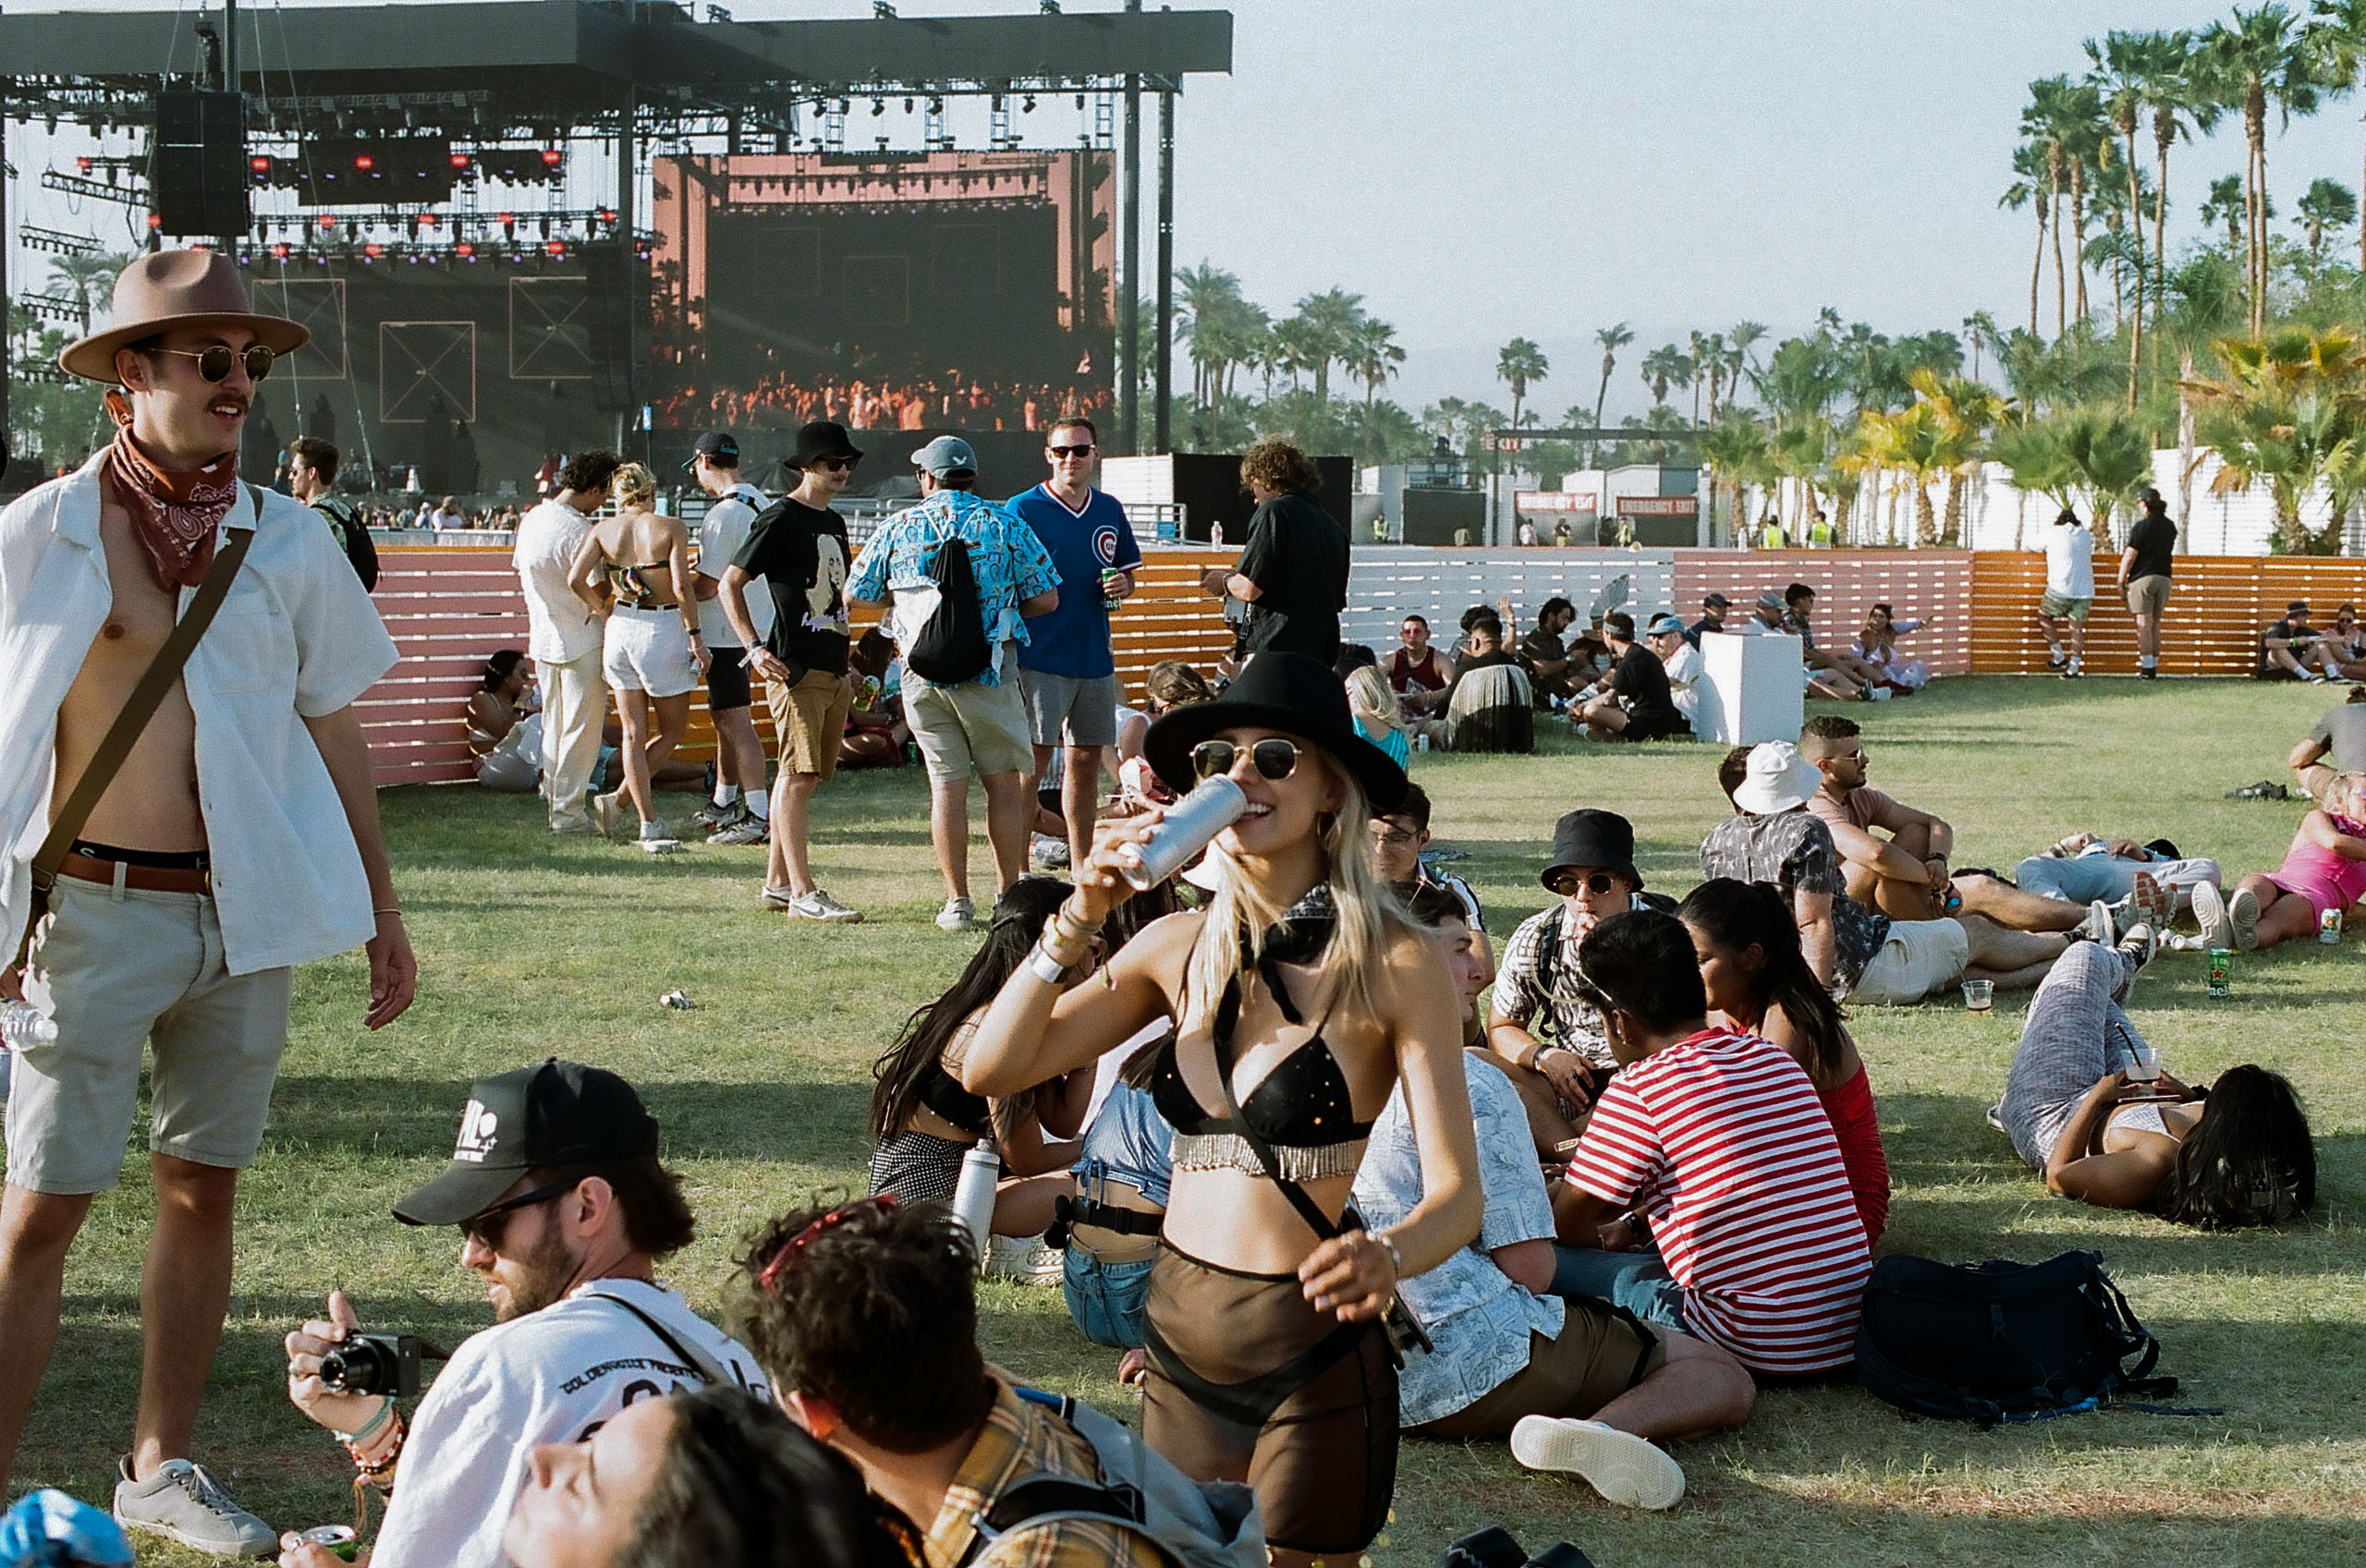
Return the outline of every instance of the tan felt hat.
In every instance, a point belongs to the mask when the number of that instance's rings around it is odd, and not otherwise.
[[[237,267],[226,255],[201,249],[168,249],[140,256],[119,274],[114,290],[110,328],[70,344],[59,356],[60,368],[78,377],[109,385],[117,383],[113,359],[117,348],[176,327],[236,323],[252,328],[259,341],[283,356],[309,342],[309,330],[292,320],[251,311]]]

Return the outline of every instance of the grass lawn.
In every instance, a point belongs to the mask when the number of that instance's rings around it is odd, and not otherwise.
[[[906,1013],[950,979],[972,946],[930,924],[939,900],[916,774],[844,777],[819,797],[816,856],[826,886],[870,917],[851,929],[791,924],[755,905],[760,849],[704,849],[666,861],[544,833],[535,802],[462,788],[395,790],[381,797],[423,972],[419,1004],[377,1038],[359,1028],[366,976],[357,954],[304,970],[270,1134],[243,1195],[232,1312],[201,1424],[198,1452],[250,1506],[283,1528],[347,1517],[350,1470],[339,1450],[285,1404],[279,1336],[342,1283],[369,1324],[453,1342],[490,1320],[481,1290],[457,1270],[454,1234],[411,1232],[387,1217],[392,1200],[441,1168],[469,1082],[555,1052],[617,1068],[643,1089],[692,1188],[703,1234],[667,1275],[712,1309],[729,1250],[757,1219],[820,1189],[861,1187],[869,1064]],[[2303,944],[2237,962],[2233,1000],[2207,1001],[2198,957],[2167,954],[2138,981],[2131,1010],[2173,1069],[2191,1081],[2254,1058],[2295,1078],[2320,1136],[2318,1209],[2283,1234],[2206,1234],[2051,1198],[1983,1121],[2016,1043],[2022,997],[1977,1020],[1955,1005],[1856,1014],[1897,1191],[1884,1247],[1958,1260],[2095,1248],[2165,1348],[2162,1366],[2218,1418],[2102,1414],[1989,1432],[1909,1421],[1854,1387],[1767,1394],[1744,1432],[1679,1450],[1690,1492],[1670,1515],[1635,1515],[1604,1505],[1581,1483],[1519,1471],[1501,1445],[1407,1442],[1383,1563],[1430,1564],[1453,1536],[1500,1520],[1533,1550],[1567,1537],[1604,1563],[2181,1562],[2311,1565],[2354,1559],[2366,1537],[2366,1250],[2358,1225],[2366,1169],[2366,1089],[2344,1058],[2366,1042],[2366,976],[2349,949]],[[2287,686],[1992,679],[1946,680],[1917,699],[1863,710],[1874,783],[1957,823],[1959,862],[2003,867],[2078,828],[2173,839],[2238,872],[2280,859],[2299,808],[2222,800],[2224,789],[2262,777],[2336,696]],[[1555,815],[1579,804],[1615,807],[1636,820],[1652,884],[1678,893],[1697,879],[1696,844],[1723,810],[1710,747],[1607,749],[1558,741],[1539,759],[1416,759],[1437,806],[1438,845],[1461,849],[1499,937],[1546,900],[1534,877]],[[105,1502],[138,1388],[137,1271],[152,1209],[143,1161],[128,1160],[124,1186],[99,1200],[67,1270],[64,1327],[14,1479]],[[987,1288],[989,1352],[1025,1377],[1131,1416],[1134,1398],[1110,1380],[1115,1359],[1072,1332],[1056,1294],[995,1283]],[[678,985],[699,1008],[665,1011],[656,997]]]

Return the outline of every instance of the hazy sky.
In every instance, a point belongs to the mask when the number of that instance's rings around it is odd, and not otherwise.
[[[1612,383],[1611,417],[1648,404],[1633,365],[1651,345],[1750,318],[1797,332],[1825,304],[1889,334],[1950,327],[1982,307],[2007,324],[2026,318],[2033,221],[1996,207],[2031,79],[2086,68],[2079,40],[2109,30],[2200,26],[2227,11],[2199,0],[1238,0],[1235,74],[1192,81],[1178,109],[1177,258],[1213,261],[1278,315],[1303,294],[1340,284],[1396,326],[1410,359],[1392,395],[1414,409],[1445,393],[1506,399],[1492,374],[1496,347],[1517,334],[1543,343],[1555,371],[1531,398],[1549,418],[1595,394],[1593,328],[1624,318],[1639,334]],[[2285,215],[2311,178],[2328,174],[2358,187],[2365,133],[2355,100],[2270,137],[2270,182]],[[2172,155],[2173,248],[2211,178],[2240,168],[2240,124]],[[736,0],[738,18],[868,15],[869,0]],[[904,16],[1033,10],[1035,0],[897,0]],[[15,131],[9,148],[21,170],[45,160]],[[1105,0],[1067,0],[1069,11],[1113,8]]]

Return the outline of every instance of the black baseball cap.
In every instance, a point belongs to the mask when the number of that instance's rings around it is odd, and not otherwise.
[[[1701,602],[1704,607],[1725,608],[1729,607],[1731,602],[1720,592],[1713,591],[1704,596]]]
[[[657,1154],[659,1128],[632,1087],[613,1072],[552,1057],[540,1064],[477,1081],[462,1113],[451,1164],[443,1174],[395,1205],[394,1215],[406,1223],[421,1226],[459,1224],[489,1209],[530,1170],[563,1165],[617,1164]]]
[[[692,456],[685,460],[680,468],[686,472],[693,469],[698,456],[707,456],[723,460],[726,466],[738,467],[740,452],[734,434],[729,432],[708,432],[698,437]]]

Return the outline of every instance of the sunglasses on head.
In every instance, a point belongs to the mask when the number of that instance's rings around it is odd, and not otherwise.
[[[1051,456],[1055,459],[1064,458],[1081,458],[1092,455],[1095,449],[1094,445],[1088,444],[1078,445],[1053,446],[1048,449]]]
[[[1606,896],[1619,888],[1621,880],[1612,873],[1598,870],[1581,879],[1575,872],[1564,871],[1555,874],[1548,885],[1550,891],[1563,897],[1574,896],[1580,889],[1595,897]]]
[[[463,1237],[493,1251],[498,1251],[506,1228],[508,1217],[519,1210],[550,1201],[570,1192],[580,1184],[581,1178],[549,1185],[496,1203],[457,1224]]]
[[[1248,754],[1258,774],[1272,782],[1287,778],[1294,771],[1300,753],[1296,743],[1285,737],[1268,737],[1248,747]],[[1196,745],[1189,755],[1195,778],[1202,781],[1232,772],[1242,748],[1226,740],[1208,740]]]
[[[235,363],[242,362],[250,382],[261,383],[269,377],[276,358],[274,349],[256,342],[238,351],[219,343],[199,351],[158,347],[151,352],[196,359],[201,378],[208,383],[220,383],[228,377]]]

